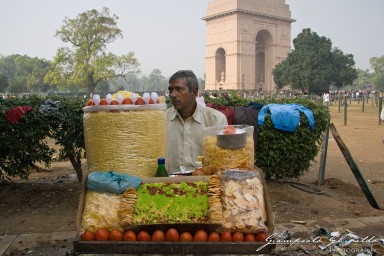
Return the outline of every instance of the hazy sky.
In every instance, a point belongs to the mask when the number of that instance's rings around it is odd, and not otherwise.
[[[60,39],[54,37],[55,32],[62,26],[65,17],[74,18],[82,12],[93,9],[101,11],[102,7],[108,7],[111,14],[115,14],[119,17],[118,26],[122,31],[124,38],[120,39],[109,45],[108,50],[118,56],[133,51],[140,62],[143,73],[148,75],[154,68],[159,68],[167,78],[179,69],[191,69],[201,78],[205,72],[205,22],[201,19],[205,14],[208,4],[208,0],[0,0],[0,55],[25,54],[31,57],[37,57],[52,60],[58,48],[64,46]],[[370,69],[369,58],[384,56],[384,35],[383,31],[384,17],[384,0],[285,0],[290,7],[292,18],[296,20],[292,25],[292,39],[305,28],[309,28],[321,36],[327,37],[333,42],[333,46],[339,48],[345,53],[353,54],[357,68]]]

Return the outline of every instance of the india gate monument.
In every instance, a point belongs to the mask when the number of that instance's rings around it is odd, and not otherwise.
[[[269,94],[275,90],[275,86],[272,75],[272,71],[275,66],[286,58],[291,49],[291,23],[295,21],[291,17],[291,13],[287,4],[285,4],[285,0],[209,0],[206,16],[202,18],[206,23],[206,73],[205,90],[255,90]]]

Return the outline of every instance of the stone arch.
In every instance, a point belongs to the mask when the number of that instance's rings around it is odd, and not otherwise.
[[[270,84],[266,80],[270,79],[269,74],[271,73],[269,60],[273,57],[272,47],[273,43],[273,38],[271,34],[268,30],[264,29],[258,32],[256,36],[255,51],[256,52],[255,57],[255,89],[260,91],[265,90],[270,88],[264,88]]]
[[[276,87],[272,77],[272,71],[275,65],[276,65],[286,58],[291,49],[290,43],[291,39],[291,23],[295,21],[291,17],[291,13],[288,6],[284,0],[209,0],[206,15],[202,19],[206,21],[206,53],[205,57],[206,71],[205,90],[230,89],[261,90],[265,93],[273,93]],[[220,83],[222,71],[224,74],[224,83]],[[265,82],[261,84],[257,84],[260,80]],[[264,70],[260,71],[261,66]],[[260,73],[256,78],[257,72]]]
[[[225,83],[226,69],[226,51],[221,47],[217,49],[215,55],[215,68],[216,66],[215,73],[215,77],[216,81],[218,84],[222,84]]]

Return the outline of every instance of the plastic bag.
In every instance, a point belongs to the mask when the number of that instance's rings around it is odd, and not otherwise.
[[[120,208],[120,204],[122,196],[118,194],[112,193],[102,193],[88,190],[85,197],[84,210],[82,214],[81,230],[84,232],[86,230],[90,230],[94,232],[101,228],[106,228],[110,230],[116,229],[120,229],[118,212]]]
[[[234,169],[251,170],[254,165],[254,144],[253,137],[254,127],[246,125],[233,125],[234,128],[245,132],[246,133],[239,134],[235,134],[236,138],[234,141],[225,139],[225,135],[221,140],[221,136],[225,127],[218,126],[203,128],[204,139],[204,170],[208,175],[217,174],[219,170]],[[238,148],[224,148],[220,146],[226,145],[229,146],[239,144],[237,143],[244,139],[245,144]],[[240,138],[236,137],[240,135]]]
[[[264,198],[263,187],[260,177],[260,173],[257,171],[231,170],[219,171],[219,177],[221,184],[221,200],[223,208],[223,223],[224,229],[231,231],[251,232],[254,233],[262,231],[267,231],[266,224],[267,218]]]
[[[90,173],[88,176],[87,185],[87,189],[100,192],[107,192],[119,194],[123,193],[126,189],[130,187],[138,189],[142,181],[142,179],[134,176],[130,176],[126,174],[118,173],[112,170],[113,171],[106,172],[102,171]]]

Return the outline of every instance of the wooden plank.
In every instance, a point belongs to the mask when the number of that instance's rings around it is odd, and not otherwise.
[[[336,128],[332,122],[330,126],[332,133],[332,134],[340,149],[349,166],[353,173],[358,183],[369,202],[370,204],[373,208],[382,210],[379,206],[369,188],[356,163],[355,163],[349,150],[342,140],[337,131]]]
[[[82,253],[91,254],[95,253],[100,254],[150,254],[154,253],[159,254],[184,254],[182,255],[191,254],[268,254],[276,245],[257,242],[221,242],[217,243],[207,242],[128,242],[124,241],[120,242],[105,241],[74,241],[74,250],[78,253]]]

